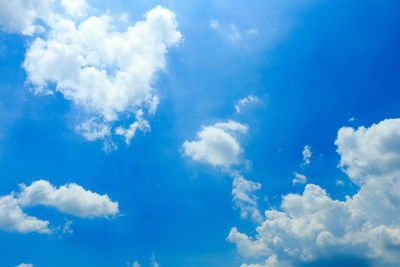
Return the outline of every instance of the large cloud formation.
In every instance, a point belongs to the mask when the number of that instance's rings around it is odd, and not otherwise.
[[[35,232],[49,234],[53,232],[49,227],[49,222],[25,214],[22,209],[26,207],[41,205],[55,208],[62,212],[84,218],[104,217],[106,218],[115,216],[119,213],[118,202],[114,202],[106,195],[100,195],[85,189],[74,183],[67,184],[58,188],[55,187],[45,180],[37,180],[28,186],[21,184],[19,193],[14,193],[4,196],[0,196],[0,229],[8,231],[15,231],[23,233]]]
[[[351,180],[360,186],[359,191],[352,197],[348,196],[344,202],[332,199],[325,190],[317,185],[311,184],[306,185],[303,194],[290,194],[283,196],[280,210],[271,209],[265,212],[266,219],[256,230],[257,234],[253,237],[238,232],[237,228],[233,228],[228,236],[228,240],[236,245],[240,254],[248,258],[268,257],[266,261],[258,264],[243,264],[242,267],[251,266],[296,266],[321,260],[327,260],[339,257],[348,257],[368,260],[370,264],[380,266],[399,266],[400,260],[400,119],[387,119],[368,128],[362,127],[355,129],[346,127],[339,130],[335,143],[341,158],[339,166],[346,172]]]
[[[168,49],[179,42],[183,36],[177,29],[177,24],[174,12],[159,6],[145,13],[144,19],[131,26],[125,27],[126,23],[108,13],[98,16],[90,16],[86,15],[90,9],[84,0],[36,1],[17,0],[15,1],[1,1],[0,6],[0,25],[4,30],[18,32],[29,36],[42,31],[41,37],[36,37],[27,50],[23,66],[27,74],[27,82],[34,86],[34,92],[49,94],[58,92],[73,103],[77,111],[78,122],[75,129],[88,140],[93,141],[98,139],[105,140],[105,149],[111,149],[115,147],[111,137],[113,133],[123,136],[128,144],[137,129],[146,131],[150,128],[144,115],[154,115],[159,101],[152,85],[156,78],[156,74],[166,68],[166,56]]]

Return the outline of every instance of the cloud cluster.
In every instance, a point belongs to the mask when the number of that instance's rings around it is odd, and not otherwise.
[[[240,214],[242,218],[248,218],[257,222],[261,222],[263,218],[258,209],[256,192],[260,190],[261,185],[246,179],[231,167],[240,163],[239,156],[242,150],[236,137],[237,133],[246,133],[248,130],[248,126],[231,120],[230,121],[217,123],[211,126],[207,126],[197,133],[197,140],[193,141],[185,141],[183,145],[183,150],[185,155],[196,161],[218,167],[229,174],[233,178],[232,193],[234,203],[234,207],[240,210]]]
[[[248,128],[247,126],[234,121],[229,121],[224,123],[217,123],[211,126],[207,126],[197,133],[197,140],[193,141],[185,141],[183,145],[184,154],[196,161],[209,164],[215,167],[221,167],[228,168],[239,163],[239,154],[243,151],[235,137],[235,134],[247,132]]]
[[[125,138],[127,144],[135,134],[136,130],[145,131],[151,129],[144,115],[152,116],[155,112],[159,101],[153,85],[158,72],[166,69],[166,55],[170,47],[176,45],[183,38],[178,29],[174,12],[159,6],[145,13],[144,19],[126,28],[115,18],[109,12],[98,16],[89,16],[90,6],[83,0],[53,0],[37,1],[18,0],[14,1],[0,1],[0,24],[3,30],[17,32],[27,35],[33,35],[39,31],[43,34],[36,37],[27,50],[23,66],[27,74],[27,82],[31,84],[35,93],[51,94],[57,92],[73,103],[78,119],[75,129],[89,141],[103,139],[108,148],[114,148],[111,136],[115,133]]]
[[[114,202],[106,195],[101,195],[84,189],[80,186],[73,183],[67,184],[58,188],[51,185],[48,181],[42,180],[36,180],[29,186],[21,184],[19,193],[12,192],[8,195],[0,197],[0,229],[8,231],[15,231],[23,233],[34,232],[50,234],[53,230],[49,228],[49,222],[41,220],[35,217],[29,216],[23,212],[22,208],[40,205],[54,208],[62,212],[84,218],[105,217],[115,216],[119,213],[118,202]],[[70,232],[69,225],[72,224],[67,222],[67,226],[66,231]]]
[[[253,238],[232,228],[227,240],[236,244],[240,254],[246,257],[267,257],[267,262],[260,265],[249,265],[245,264],[241,266],[285,266],[289,264],[295,266],[308,262],[330,259],[337,256],[360,258],[367,258],[377,265],[394,266],[400,262],[400,164],[396,164],[400,156],[400,119],[390,119],[373,125],[369,128],[361,127],[356,130],[351,128],[344,128],[340,129],[335,143],[341,156],[340,165],[348,175],[350,179],[360,185],[359,191],[352,197],[348,196],[342,201],[332,199],[324,189],[315,184],[308,184],[302,194],[290,194],[283,196],[280,210],[272,209],[265,212],[266,220],[256,229],[257,233]]]
[[[123,32],[118,31],[113,17],[107,14],[100,16],[91,16],[79,23],[70,18],[59,16],[54,20],[46,39],[37,38],[29,48],[23,65],[27,73],[27,80],[35,86],[35,92],[48,92],[54,90],[63,94],[65,98],[72,101],[79,110],[83,121],[76,129],[80,132],[89,140],[103,139],[112,134],[112,125],[121,120],[128,120],[133,115],[141,118],[135,120],[125,129],[123,125],[118,125],[117,133],[124,136],[127,143],[134,135],[136,129],[148,129],[148,123],[142,118],[144,109],[153,114],[157,107],[158,99],[151,85],[155,78],[155,74],[166,67],[166,55],[168,47],[178,43],[182,35],[176,30],[177,26],[174,13],[162,7],[158,6],[145,14],[145,20],[138,22]],[[55,89],[51,88],[50,84],[56,84]]]

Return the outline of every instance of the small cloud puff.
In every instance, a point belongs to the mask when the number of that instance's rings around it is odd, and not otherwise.
[[[293,186],[294,185],[299,184],[305,184],[307,181],[307,179],[305,175],[297,173],[298,172],[294,172],[295,177],[292,181]]]
[[[303,150],[302,152],[303,158],[303,164],[306,165],[310,164],[310,159],[312,155],[311,148],[309,145],[306,145]]]
[[[345,182],[343,180],[337,179],[336,178],[335,184],[338,186],[344,186]]]
[[[252,104],[257,104],[261,102],[258,97],[251,95],[248,96],[238,101],[236,105],[235,106],[236,113],[240,113],[242,110],[244,108]]]
[[[221,167],[228,168],[232,165],[239,164],[239,155],[242,151],[242,150],[235,136],[238,133],[243,133],[247,132],[248,127],[232,120],[222,123],[217,123],[211,126],[207,126],[197,133],[197,140],[193,141],[184,141],[183,148],[184,154],[196,161],[209,164],[215,167]]]

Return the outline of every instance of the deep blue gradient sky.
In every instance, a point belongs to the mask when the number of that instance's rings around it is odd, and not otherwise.
[[[95,0],[88,2],[100,10],[110,9],[115,14],[127,12],[133,22],[141,19],[144,13],[159,4],[174,12],[184,41],[176,47],[170,48],[167,57],[167,70],[159,73],[153,86],[160,98],[160,106],[149,122],[152,130],[146,133],[139,132],[129,146],[119,139],[118,149],[109,153],[103,152],[101,141],[89,142],[73,130],[74,107],[59,93],[52,95],[35,95],[30,90],[22,64],[26,50],[33,39],[16,33],[0,32],[0,196],[17,190],[20,183],[28,184],[38,179],[45,179],[58,186],[72,181],[92,191],[107,195],[119,204],[120,216],[113,219],[83,219],[64,214],[52,208],[36,207],[24,209],[27,214],[51,221],[55,225],[63,225],[66,218],[73,221],[71,235],[46,235],[0,231],[0,266],[14,266],[23,262],[41,266],[122,266],[137,261],[148,267],[153,252],[160,266],[239,266],[243,262],[234,245],[226,241],[230,229],[235,226],[251,234],[257,224],[241,219],[239,210],[232,208],[232,178],[216,168],[196,162],[183,155],[182,147],[183,141],[193,139],[202,126],[231,119],[249,125],[249,132],[239,138],[244,153],[241,157],[252,162],[250,169],[238,166],[247,178],[262,184],[261,193],[270,203],[260,202],[260,209],[279,208],[282,195],[303,192],[304,186],[292,186],[293,172],[305,173],[309,182],[324,187],[332,198],[344,200],[345,195],[354,194],[358,189],[337,166],[340,158],[334,144],[339,128],[346,126],[369,126],[384,119],[400,117],[399,101],[400,75],[400,1],[343,0],[287,1],[117,1],[112,3]],[[235,24],[239,30],[257,29],[258,34],[234,41],[208,27],[210,19],[218,20],[223,25]],[[234,103],[251,94],[263,101],[236,115]],[[311,164],[302,168],[302,149],[309,144],[313,153]],[[336,186],[336,179],[345,180],[345,186]]]

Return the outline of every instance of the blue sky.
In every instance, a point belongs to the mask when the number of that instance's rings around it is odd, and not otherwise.
[[[84,0],[44,1],[39,5],[27,0],[13,6],[4,0],[0,4],[0,58],[0,266],[108,266],[239,266],[246,267],[287,266],[394,266],[400,265],[400,184],[397,178],[400,174],[400,111],[398,103],[400,80],[400,3],[396,1],[335,1],[325,0],[277,1],[116,1]],[[295,173],[303,175],[305,180],[294,183]],[[309,146],[311,155],[303,157],[304,146]],[[239,113],[234,108],[242,103]]]

